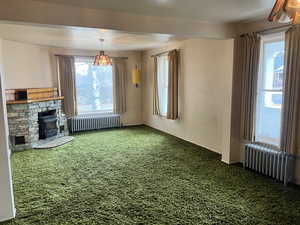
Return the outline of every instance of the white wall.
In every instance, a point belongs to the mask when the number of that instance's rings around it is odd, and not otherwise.
[[[229,151],[230,129],[232,73],[233,63],[233,40],[215,40],[195,39],[182,42],[176,45],[163,49],[157,49],[145,52],[143,56],[143,119],[145,124],[199,145],[221,154],[224,151]],[[152,115],[152,87],[153,59],[151,55],[168,49],[179,48],[181,53],[181,65],[179,83],[179,113],[180,119],[176,121],[172,121]]]
[[[5,80],[6,88],[9,89],[21,88],[28,87],[32,88],[53,87],[53,73],[50,59],[49,48],[40,46],[22,43],[8,40],[3,40],[3,61],[5,72]]]
[[[15,212],[13,195],[11,175],[10,158],[10,152],[8,146],[8,132],[7,121],[5,101],[4,88],[3,78],[2,57],[2,41],[0,38],[0,132],[0,189],[0,222],[6,220],[13,218],[15,216]]]

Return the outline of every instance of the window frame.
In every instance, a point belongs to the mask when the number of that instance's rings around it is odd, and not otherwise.
[[[76,99],[76,103],[78,114],[79,116],[92,115],[110,115],[114,114],[114,98],[112,101],[112,105],[113,105],[111,110],[100,110],[88,111],[80,112],[78,109],[78,96]],[[75,57],[75,63],[77,62],[88,63],[93,63],[93,57],[89,56],[78,56],[80,57]],[[76,65],[75,65],[75,73],[76,78],[77,80],[77,76]],[[76,96],[77,94],[77,83],[76,85]],[[112,95],[113,93],[113,87],[112,88]],[[113,81],[112,80],[112,84],[113,86]],[[112,75],[113,77],[113,74]]]
[[[264,65],[265,44],[269,43],[280,42],[285,41],[285,33],[283,32],[278,32],[276,33],[269,34],[265,35],[262,35],[261,38],[259,57],[259,67],[257,81],[256,101],[255,120],[255,142],[258,143],[271,146],[275,149],[279,149],[281,140],[279,136],[279,140],[278,144],[273,143],[269,142],[263,142],[258,140],[257,137],[256,132],[257,118],[259,113],[258,110],[258,105],[259,97],[263,95],[265,96],[266,93],[281,93],[282,95],[282,100],[281,107],[274,105],[269,105],[266,107],[276,109],[281,109],[280,116],[280,123],[281,125],[282,115],[282,105],[284,104],[284,100],[283,98],[285,89],[284,88],[284,82],[281,89],[274,89],[276,88],[271,89],[265,88],[265,81],[266,77],[264,73],[265,65]],[[279,134],[281,131],[282,127],[280,126]],[[283,76],[283,80],[285,76],[285,74],[284,73]],[[284,61],[283,62],[283,66],[285,66]]]

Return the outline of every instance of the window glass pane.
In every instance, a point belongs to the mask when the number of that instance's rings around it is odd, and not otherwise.
[[[262,46],[261,65],[258,82],[257,108],[256,117],[256,141],[276,145],[280,145],[281,114],[281,110],[283,101],[282,94],[284,74],[283,72],[284,66],[284,44],[283,35],[273,40],[266,40],[262,42]]]
[[[258,99],[257,106],[258,104],[256,127],[256,140],[260,142],[272,144],[279,145],[280,137],[281,118],[281,114],[282,92],[271,92],[265,91],[267,92],[261,92]],[[272,99],[276,99],[277,103],[281,102],[275,106],[269,103],[273,103]],[[270,102],[265,103],[267,98]]]
[[[284,58],[284,42],[282,41],[276,42],[266,42],[264,45],[263,69],[264,77],[264,89],[272,90],[273,89],[282,89],[283,87],[283,80]]]
[[[158,91],[159,100],[160,114],[164,116],[168,115],[167,114],[168,88],[168,56],[159,56],[157,60],[157,67]]]
[[[77,59],[75,63],[76,73],[76,81],[77,101],[78,113],[88,113],[99,112],[103,113],[108,112],[112,112],[113,108],[113,100],[112,77],[112,66],[104,66],[106,67],[98,66],[93,66],[93,62],[90,60],[83,60]]]

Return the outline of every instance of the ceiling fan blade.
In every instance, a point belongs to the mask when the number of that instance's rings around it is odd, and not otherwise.
[[[278,21],[281,17],[281,16],[284,11],[287,1],[288,0],[276,0],[276,2],[268,18],[269,21],[272,22]]]

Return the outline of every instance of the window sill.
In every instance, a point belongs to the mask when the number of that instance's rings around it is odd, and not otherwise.
[[[258,146],[265,148],[271,149],[275,151],[280,151],[280,147],[278,145],[267,143],[255,141],[255,142],[248,143],[250,144]]]
[[[263,105],[267,108],[272,109],[279,109],[280,110],[282,108],[281,105],[269,104],[267,104]]]
[[[158,115],[155,115],[163,119],[167,119],[167,115],[156,114]]]
[[[115,114],[111,111],[93,111],[95,112],[90,112],[78,113],[78,116],[85,115],[108,115]]]

